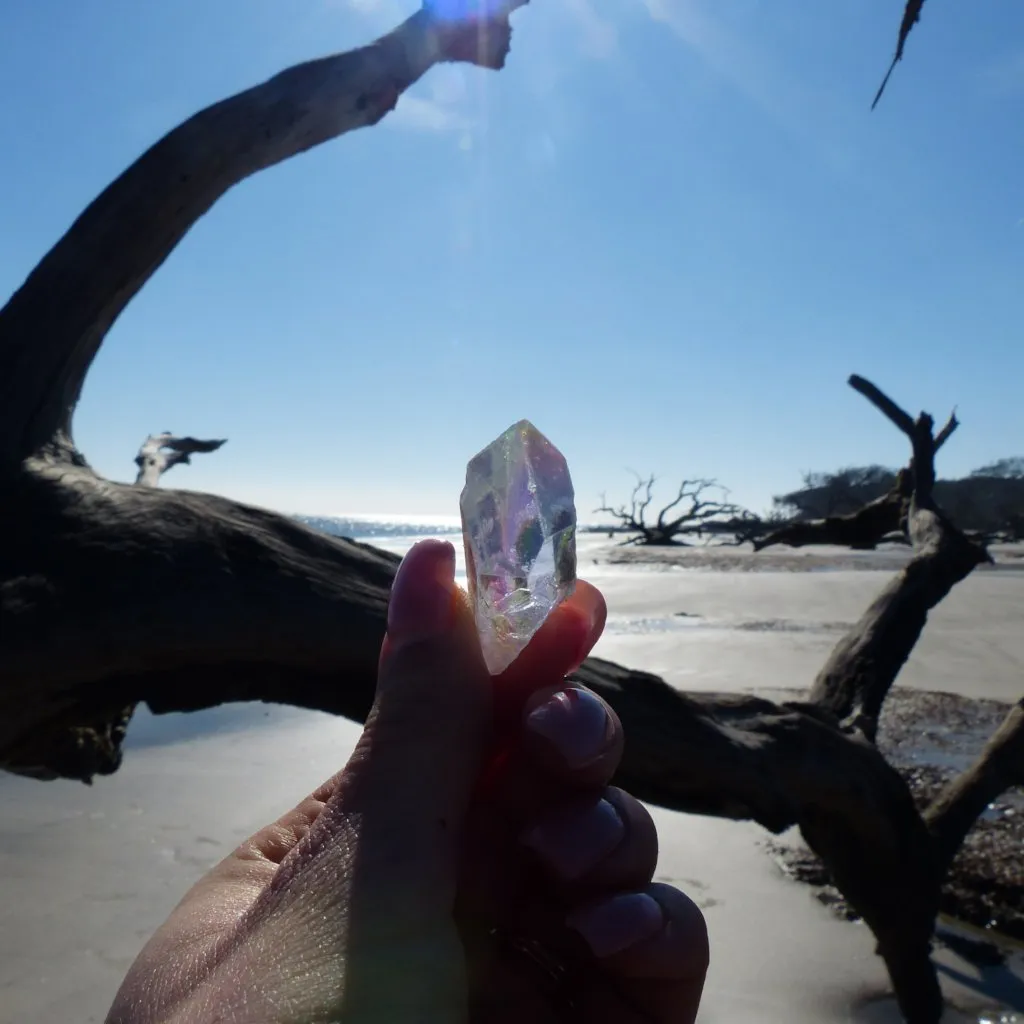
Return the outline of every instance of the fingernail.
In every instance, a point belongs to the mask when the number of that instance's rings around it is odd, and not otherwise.
[[[454,579],[455,565],[455,548],[448,542],[437,540],[425,540],[414,545],[403,559],[393,582],[388,609],[387,626],[389,639],[396,644],[414,643],[438,635],[449,628],[453,620],[455,589]]]
[[[625,836],[625,826],[615,807],[608,800],[600,799],[597,803],[538,823],[523,836],[523,843],[538,854],[563,880],[572,881],[579,878],[595,867],[617,848]]]
[[[528,714],[525,727],[555,745],[570,769],[582,769],[599,758],[607,749],[612,736],[612,724],[604,704],[594,695],[583,689],[567,688],[553,695],[549,700]]]
[[[604,958],[620,952],[655,935],[666,924],[661,905],[647,893],[633,893],[617,896],[603,903],[571,914],[567,919],[567,925],[581,935],[597,958]]]

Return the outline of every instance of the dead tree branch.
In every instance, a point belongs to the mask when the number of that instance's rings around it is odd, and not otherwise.
[[[842,546],[857,550],[871,550],[891,535],[907,535],[910,500],[914,492],[914,463],[912,459],[908,467],[900,471],[890,491],[849,514],[804,521],[797,520],[786,523],[775,530],[754,540],[755,552],[780,543],[795,548],[813,544]],[[860,377],[852,376],[849,384],[884,413],[912,442],[917,428],[915,421],[874,385]],[[954,412],[931,443],[931,460],[960,424]]]
[[[30,274],[0,312],[0,661],[0,765],[32,775],[86,779],[118,767],[123,729],[135,703],[144,698],[155,710],[205,706],[235,699],[270,699],[314,707],[330,703],[338,713],[360,716],[367,708],[381,621],[395,559],[360,545],[324,537],[282,517],[210,496],[112,484],[94,473],[74,445],[70,424],[85,376],[112,323],[198,219],[231,187],[258,172],[351,130],[374,124],[391,110],[405,90],[438,62],[459,61],[500,69],[510,46],[509,14],[526,0],[494,0],[463,16],[433,14],[433,3],[370,46],[299,65],[198,113],[161,139],[98,196]]]
[[[937,857],[944,872],[948,869],[971,828],[988,806],[1010,787],[1024,786],[1024,699],[1009,712],[1001,726],[992,737],[974,765],[956,777],[926,811],[925,820],[933,836]]]
[[[925,0],[907,0],[901,22],[895,54],[871,105],[871,109],[874,110],[881,98],[896,66],[902,59],[906,43],[910,33],[914,26],[920,19]]]
[[[166,432],[156,435],[150,435],[142,445],[134,460],[139,469],[135,484],[141,486],[157,487],[163,473],[180,464],[190,464],[191,455],[197,453],[208,453],[218,450],[227,440],[200,440],[190,437],[178,437]]]
[[[754,550],[759,551],[777,544],[799,547],[813,544],[842,546],[858,550],[872,550],[889,535],[905,531],[912,486],[912,476],[910,470],[901,470],[894,487],[886,494],[850,514],[817,520],[789,522],[754,541]]]
[[[620,525],[636,535],[625,542],[649,545],[668,545],[681,543],[679,539],[687,535],[701,535],[731,519],[741,516],[745,512],[740,507],[723,500],[718,501],[705,498],[707,491],[718,490],[724,497],[727,492],[713,480],[703,479],[683,480],[679,487],[676,497],[661,509],[655,523],[647,523],[645,515],[652,501],[655,478],[653,474],[645,479],[637,475],[637,482],[632,492],[628,510],[625,504],[615,507],[609,506],[604,496],[600,507],[594,513],[604,512],[619,520]],[[685,510],[674,518],[666,521],[667,514],[684,502],[689,503]]]
[[[492,12],[486,19],[439,17],[425,7],[394,31],[366,47],[292,67],[262,84],[200,111],[156,143],[91,204],[0,311],[0,464],[9,470],[45,450],[57,451],[65,461],[81,463],[72,442],[71,419],[85,376],[108,330],[129,302],[193,226],[231,187],[250,176],[349,131],[376,123],[395,106],[400,95],[437,63],[460,60],[496,69],[502,66],[510,44],[509,13],[527,0],[496,0],[480,6]]]
[[[755,543],[768,533],[775,519],[768,519],[742,508],[739,514],[727,519],[711,522],[705,525],[705,532],[714,536],[730,536],[731,540],[720,541],[727,546],[741,546],[747,543]]]
[[[871,382],[853,375],[849,385],[867,398],[910,439],[913,451],[911,492],[906,528],[915,552],[911,562],[889,582],[852,630],[840,640],[814,683],[810,699],[842,720],[852,720],[870,739],[874,738],[879,713],[885,698],[924,628],[928,612],[978,565],[991,559],[985,548],[969,540],[946,519],[933,503],[935,441],[932,434],[933,419],[924,412],[915,420]],[[954,416],[940,434],[944,441],[956,429]]]

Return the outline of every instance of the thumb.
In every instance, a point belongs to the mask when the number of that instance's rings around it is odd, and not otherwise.
[[[375,703],[332,803],[348,820],[359,820],[358,859],[374,876],[374,889],[386,888],[391,899],[408,915],[440,913],[450,915],[455,891],[459,836],[491,732],[491,680],[483,661],[468,600],[455,583],[455,551],[450,543],[431,540],[418,543],[407,554],[394,581],[388,613],[388,631],[381,654]]]

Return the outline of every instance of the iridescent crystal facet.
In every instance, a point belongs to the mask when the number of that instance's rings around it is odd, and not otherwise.
[[[493,676],[500,673],[514,661],[556,606],[574,592],[576,577],[575,510],[573,489],[565,458],[532,424],[525,420],[514,425],[470,461],[460,502],[466,558],[468,585],[486,665]]]

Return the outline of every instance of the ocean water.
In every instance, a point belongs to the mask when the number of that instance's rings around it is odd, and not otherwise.
[[[333,517],[301,515],[294,517],[309,526],[335,536],[351,538],[403,556],[417,541],[429,538],[442,538],[450,541],[455,545],[457,562],[456,576],[460,583],[465,581],[465,562],[461,536],[461,523],[458,516],[386,515],[382,514]],[[600,532],[608,528],[587,524],[580,524],[577,530],[582,533]]]
[[[458,516],[434,516],[369,515],[338,517],[300,516],[295,517],[310,527],[332,535],[354,539],[403,556],[418,540],[430,538],[441,538],[451,541],[455,545],[457,561],[457,579],[462,583],[465,578],[465,562],[461,539],[461,522]]]
[[[409,538],[409,544],[422,537],[445,536],[462,533],[459,516],[372,515],[368,514],[338,517],[300,515],[295,517],[310,526],[330,534],[370,542],[382,547],[385,541],[403,542]]]

